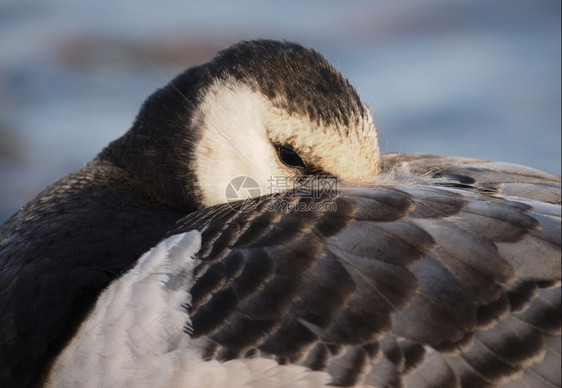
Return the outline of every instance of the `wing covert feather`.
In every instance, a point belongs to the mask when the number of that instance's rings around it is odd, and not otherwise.
[[[550,337],[560,335],[560,183],[550,174],[506,164],[425,155],[426,159],[405,156],[400,163],[423,176],[421,184],[403,183],[390,186],[340,187],[337,197],[303,198],[286,193],[260,197],[250,213],[232,204],[215,206],[213,216],[195,213],[182,220],[177,230],[202,229],[203,243],[191,310],[195,337],[204,341],[208,358],[227,359],[248,356],[270,357],[282,363],[298,363],[317,370],[328,370],[335,385],[344,386],[360,383],[400,387],[464,386],[491,387],[508,383],[516,377],[530,382],[538,374],[548,380],[558,378],[537,366],[560,353],[548,346]],[[400,155],[390,155],[383,161],[396,163]],[[515,196],[504,198],[502,190]],[[431,161],[433,169],[422,170]]]

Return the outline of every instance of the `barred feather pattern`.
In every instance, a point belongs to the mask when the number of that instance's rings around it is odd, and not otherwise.
[[[339,188],[338,196],[313,199],[287,194],[270,195],[256,200],[250,212],[247,204],[221,205],[192,214],[181,221],[176,232],[198,229],[202,232],[202,246],[195,274],[190,312],[195,337],[201,344],[205,359],[227,360],[258,357],[272,358],[281,364],[297,364],[329,373],[335,386],[367,385],[381,387],[556,387],[561,385],[560,368],[561,292],[560,178],[536,170],[505,164],[428,155],[388,154],[383,157],[383,168],[391,181],[409,175],[401,184]],[[314,202],[317,209],[333,204],[332,211],[299,211]]]

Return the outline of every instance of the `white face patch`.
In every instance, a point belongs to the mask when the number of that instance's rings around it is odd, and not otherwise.
[[[287,174],[277,159],[276,150],[267,136],[265,128],[265,118],[268,102],[262,95],[254,92],[248,87],[239,83],[232,82],[231,87],[227,87],[222,83],[210,88],[196,115],[195,120],[201,120],[204,127],[202,131],[202,137],[196,148],[196,161],[195,170],[199,186],[203,196],[203,204],[207,206],[226,202],[226,191],[228,183],[240,176],[247,176],[258,182],[260,189],[260,195],[268,194],[268,180],[272,176]]]
[[[369,113],[352,120],[353,124],[348,128],[320,127],[307,118],[289,114],[276,107],[264,96],[247,85],[232,79],[215,83],[209,88],[193,118],[194,125],[201,125],[202,136],[196,148],[195,174],[203,197],[203,205],[208,206],[227,202],[226,190],[229,183],[241,176],[249,177],[259,185],[259,190],[242,190],[237,193],[240,199],[272,193],[272,183],[281,179],[291,182],[298,171],[286,166],[279,160],[275,144],[288,144],[302,157],[306,165],[309,161],[316,167],[345,181],[372,181],[377,174],[379,154],[376,131]]]
[[[338,126],[320,126],[300,117],[296,117],[273,107],[268,113],[268,125],[269,135],[273,141],[283,142],[287,141],[300,155],[307,162],[312,162],[314,166],[336,177],[341,181],[354,182],[372,182],[377,175],[380,156],[376,130],[367,107],[364,116],[350,118],[351,123],[348,127]]]

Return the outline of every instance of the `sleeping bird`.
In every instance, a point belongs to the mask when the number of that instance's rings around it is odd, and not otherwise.
[[[0,227],[0,387],[319,387],[323,386],[410,387],[560,387],[561,383],[561,177],[519,165],[447,156],[380,152],[372,115],[347,80],[318,53],[294,43],[260,40],[242,42],[220,52],[212,61],[184,72],[146,99],[130,130],[102,150],[94,160],[48,187]]]

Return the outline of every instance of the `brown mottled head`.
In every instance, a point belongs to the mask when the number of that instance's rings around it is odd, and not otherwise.
[[[324,125],[333,125],[345,130],[347,126],[365,113],[365,109],[354,89],[344,77],[339,73],[317,52],[292,43],[262,40],[247,42],[243,42],[221,52],[209,65],[208,70],[211,77],[226,79],[232,77],[236,80],[248,85],[265,96],[275,107],[283,110],[290,114],[308,118],[312,122]]]
[[[239,176],[249,176],[259,183],[261,195],[268,193],[273,179],[284,179],[290,184],[306,174],[329,174],[345,181],[370,181],[377,175],[379,154],[376,132],[370,113],[348,81],[318,53],[293,43],[261,40],[240,43],[220,52],[210,63],[189,70],[152,95],[145,103],[132,129],[123,137],[108,147],[100,157],[107,158],[139,175],[153,194],[162,202],[176,208],[200,207],[225,202],[225,190],[230,181]]]

